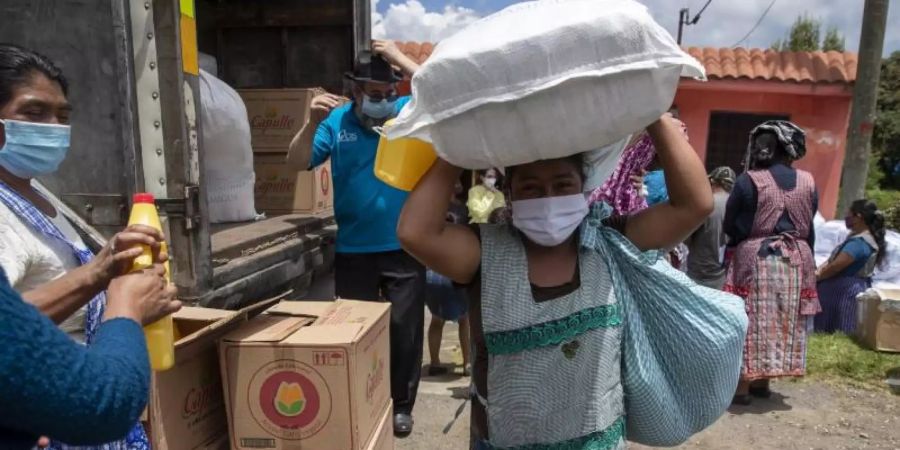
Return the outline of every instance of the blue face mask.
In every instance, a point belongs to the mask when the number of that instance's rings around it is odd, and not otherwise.
[[[70,126],[66,125],[45,124],[11,120],[0,120],[4,127],[5,133],[5,143],[0,150],[0,165],[14,175],[23,179],[29,179],[55,172],[65,158],[70,145]]]
[[[364,95],[361,109],[362,114],[374,119],[384,119],[394,114],[396,100],[389,101],[384,99],[379,102],[373,102],[368,95]]]

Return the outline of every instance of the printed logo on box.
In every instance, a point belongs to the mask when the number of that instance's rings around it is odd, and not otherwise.
[[[308,439],[323,429],[329,421],[332,407],[330,390],[323,377],[311,366],[295,360],[277,360],[267,364],[254,374],[249,387],[250,412],[257,423],[274,437],[287,440],[297,440]]]
[[[372,402],[375,392],[384,380],[385,376],[385,368],[384,359],[380,357],[377,351],[373,353],[372,362],[369,374],[367,375],[366,390],[366,399],[368,403]]]
[[[199,381],[198,385],[192,387],[185,396],[182,412],[182,419],[188,419],[200,415],[212,408],[221,405],[224,401],[221,396],[221,380],[214,371],[207,371]]]
[[[252,117],[250,122],[253,129],[289,130],[293,128],[295,122],[296,121],[286,114],[279,115],[278,109],[271,107],[266,110],[264,115],[256,115]]]
[[[323,196],[327,196],[330,188],[330,175],[328,169],[323,167],[321,170],[320,181],[321,191]]]
[[[269,194],[286,194],[293,193],[296,187],[295,179],[286,178],[273,175],[264,177],[258,176],[255,185],[255,196],[259,198],[264,197]]]

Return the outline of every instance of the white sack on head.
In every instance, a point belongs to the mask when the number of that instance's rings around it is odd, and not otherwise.
[[[413,137],[432,142],[441,157],[456,165],[472,169],[513,166],[538,160],[564,157],[606,146],[649,125],[670,108],[680,76],[705,78],[700,62],[684,52],[664,29],[654,22],[644,6],[632,0],[546,0],[516,4],[477,22],[438,44],[429,58],[412,79],[413,99],[387,131],[388,138]]]
[[[584,171],[585,178],[583,192],[592,192],[603,185],[608,178],[613,174],[619,162],[621,156],[630,141],[632,136],[630,135],[618,141],[603,147],[590,151],[584,153],[583,158]]]

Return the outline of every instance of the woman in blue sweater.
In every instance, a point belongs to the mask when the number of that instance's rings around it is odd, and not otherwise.
[[[147,402],[150,377],[149,361],[142,326],[178,310],[181,304],[174,300],[174,289],[165,283],[163,266],[158,264],[154,268],[114,279],[109,285],[106,312],[90,347],[77,343],[34,307],[24,301],[10,286],[4,273],[0,272],[0,342],[5,343],[0,349],[0,435],[0,449],[31,449],[41,436],[49,436],[72,445],[95,445],[123,438],[139,418]]]

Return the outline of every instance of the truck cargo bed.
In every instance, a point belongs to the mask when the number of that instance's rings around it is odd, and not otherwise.
[[[204,306],[232,309],[238,308],[255,299],[264,298],[268,295],[294,288],[294,296],[300,296],[308,289],[315,275],[329,271],[333,263],[335,227],[331,216],[314,216],[298,214],[273,217],[258,221],[245,223],[212,225],[211,240],[213,260],[213,291],[200,302]]]

